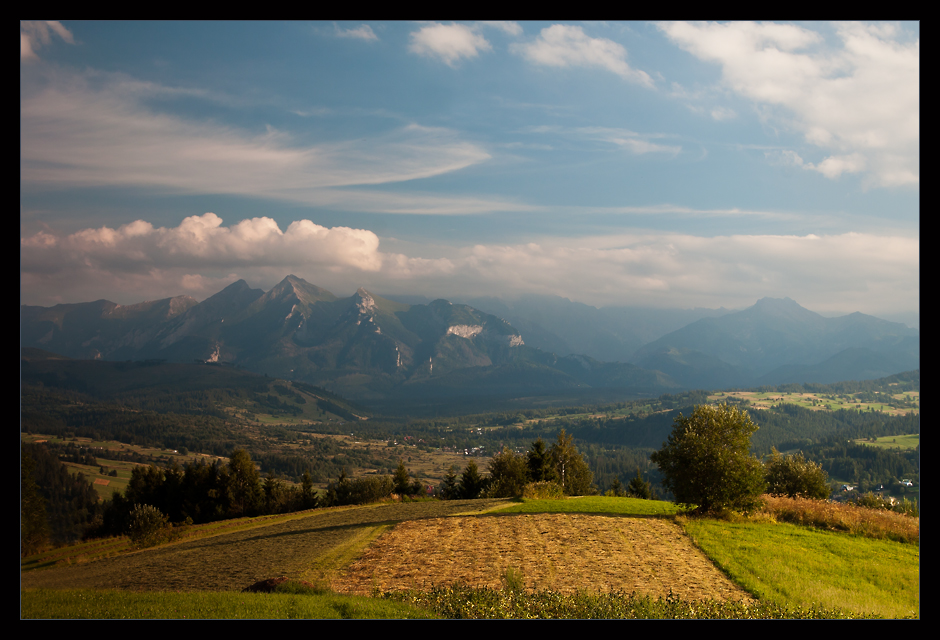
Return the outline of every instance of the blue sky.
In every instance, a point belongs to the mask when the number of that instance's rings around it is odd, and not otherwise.
[[[860,311],[917,326],[919,309],[919,25],[915,23],[589,23],[21,22],[21,302],[44,305],[104,298],[123,304],[180,295],[203,299],[239,278],[266,290],[290,272],[343,296],[362,286],[378,295],[413,294],[449,298],[479,295],[551,294],[594,305],[745,308],[761,297],[788,297],[826,316]]]

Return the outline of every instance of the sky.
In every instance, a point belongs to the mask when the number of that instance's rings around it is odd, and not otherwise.
[[[107,299],[122,305],[186,294],[201,301],[240,278],[265,291],[291,273],[343,297],[362,287],[379,296],[411,294],[450,299],[484,296],[556,295],[594,306],[745,308],[764,297],[788,297],[826,317],[861,312],[919,327],[919,23],[189,22],[48,22],[20,22],[20,225],[21,303],[44,306]]]

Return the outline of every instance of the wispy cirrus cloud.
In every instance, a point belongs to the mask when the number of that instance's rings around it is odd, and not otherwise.
[[[21,47],[21,61],[30,62],[39,60],[38,51],[42,48],[51,44],[53,33],[69,44],[75,44],[73,33],[65,27],[58,21],[20,21]]]
[[[895,25],[837,24],[832,28],[841,44],[833,47],[820,33],[796,25],[740,22],[719,23],[662,23],[659,28],[675,43],[700,59],[721,65],[723,86],[756,103],[764,117],[802,133],[806,142],[830,154],[818,162],[803,162],[799,165],[833,179],[849,173],[865,173],[871,183],[885,187],[916,185],[919,181],[919,40],[909,41]]]
[[[510,46],[510,50],[539,65],[555,67],[598,67],[611,72],[626,80],[650,87],[654,86],[651,77],[645,72],[631,67],[627,62],[627,50],[621,45],[611,40],[603,38],[592,38],[585,33],[582,27],[578,26],[556,24],[543,29],[536,39],[528,43],[515,43]]]
[[[556,135],[563,136],[570,140],[597,142],[609,145],[613,145],[637,155],[656,153],[674,156],[682,151],[681,145],[663,144],[654,140],[666,139],[666,135],[657,133],[645,134],[622,128],[602,127],[563,127],[555,125],[541,125],[525,129],[531,133]]]
[[[208,98],[198,90],[176,89],[103,74],[90,79],[81,75],[57,78],[46,87],[21,99],[21,185],[26,190],[99,186],[142,187],[180,193],[212,193],[241,195],[314,204],[369,205],[365,210],[423,212],[474,212],[518,208],[518,204],[479,197],[395,194],[384,200],[373,190],[356,195],[355,186],[382,185],[442,175],[490,160],[490,154],[477,144],[462,139],[455,130],[412,123],[375,135],[342,142],[299,143],[291,133],[268,127],[262,131],[249,131],[208,121],[197,121],[150,108],[150,97],[171,99],[178,95],[194,98]]]

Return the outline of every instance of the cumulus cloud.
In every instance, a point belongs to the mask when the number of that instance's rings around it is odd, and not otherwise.
[[[372,231],[342,227],[325,228],[308,220],[293,221],[284,232],[272,218],[264,217],[245,219],[230,227],[222,226],[223,219],[211,212],[202,215],[186,217],[176,228],[156,228],[149,222],[138,220],[117,228],[84,229],[64,237],[57,237],[45,231],[21,240],[22,268],[27,271],[56,268],[68,269],[79,263],[105,268],[135,271],[183,266],[190,268],[206,267],[273,266],[289,267],[298,264],[316,265],[372,271],[380,269],[382,264],[378,238]]]
[[[440,297],[534,293],[557,295],[598,306],[621,305],[743,307],[764,296],[789,297],[820,313],[917,313],[919,290],[919,243],[916,238],[856,233],[817,236],[753,235],[705,237],[673,233],[615,235],[569,239],[549,239],[527,243],[439,247],[414,245],[398,252],[382,252],[378,236],[370,230],[320,226],[308,220],[295,220],[284,229],[267,217],[248,218],[226,228],[217,214],[186,217],[176,228],[161,228],[141,220],[116,228],[85,229],[66,236],[44,231],[21,239],[21,287],[31,304],[48,304],[105,298],[124,303],[187,293],[198,298],[213,294],[236,276],[267,287],[291,272],[344,296],[363,285],[378,294],[409,293]],[[55,299],[67,290],[74,299]]]
[[[449,259],[416,258],[380,251],[378,235],[368,230],[343,227],[324,227],[309,220],[295,220],[283,231],[271,217],[246,218],[227,228],[219,216],[211,212],[186,218],[175,228],[156,227],[143,219],[115,228],[105,227],[84,229],[68,235],[57,235],[46,230],[21,239],[21,284],[47,303],[55,299],[53,290],[68,291],[73,295],[94,291],[95,298],[122,298],[125,302],[128,295],[152,295],[154,290],[162,292],[175,285],[178,291],[168,295],[215,293],[211,288],[234,274],[256,280],[294,272],[315,271],[341,275],[354,281],[382,271],[384,279],[408,279],[432,272],[445,275],[454,267]]]
[[[21,60],[26,62],[39,60],[38,50],[51,44],[53,33],[69,44],[74,44],[74,38],[72,33],[58,21],[20,21],[21,41]]]
[[[24,189],[40,189],[95,186],[143,186],[187,193],[222,193],[289,200],[317,205],[336,200],[334,189],[362,185],[377,185],[425,178],[455,171],[489,160],[491,155],[479,145],[463,140],[454,130],[412,124],[369,137],[312,144],[298,142],[291,133],[269,127],[264,131],[248,131],[211,122],[199,122],[155,111],[148,106],[148,99],[157,96],[170,99],[179,94],[202,99],[200,92],[175,89],[102,74],[57,78],[42,90],[21,98],[21,180]],[[412,207],[422,210],[422,196],[416,195]],[[453,209],[461,210],[460,198],[456,198]],[[438,196],[436,208],[444,198]]]
[[[699,58],[722,66],[722,85],[760,105],[764,116],[802,133],[806,141],[829,155],[816,163],[807,162],[803,166],[834,180],[844,173],[864,172],[879,186],[917,185],[919,178],[919,40],[911,40],[895,25],[835,24],[834,31],[842,46],[830,46],[820,33],[796,25],[736,22],[719,24],[668,23],[659,26],[677,45]]]
[[[492,47],[489,42],[472,27],[462,24],[453,23],[449,25],[435,23],[425,26],[410,34],[411,43],[408,47],[410,51],[417,54],[438,59],[453,67],[462,59],[476,58],[481,51],[490,51]]]
[[[627,62],[627,52],[623,46],[609,39],[589,37],[581,27],[568,25],[553,25],[542,30],[539,36],[531,43],[518,43],[511,45],[510,50],[537,64],[554,67],[601,67],[629,81],[652,87],[653,83],[649,75],[643,71],[632,68]]]

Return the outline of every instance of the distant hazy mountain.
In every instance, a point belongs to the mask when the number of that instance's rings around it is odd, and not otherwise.
[[[466,299],[462,301],[477,308],[506,319],[522,332],[528,345],[561,355],[581,354],[606,362],[628,362],[638,349],[664,335],[702,318],[723,316],[731,311],[724,309],[662,309],[627,307],[610,307],[598,308],[555,296],[526,295],[513,300],[506,300],[490,297]]]
[[[623,389],[635,393],[659,393],[683,387],[716,388],[794,381],[826,381],[878,377],[920,367],[918,331],[858,313],[828,320],[790,300],[764,299],[745,311],[701,310],[598,309],[560,298],[532,296],[509,302],[479,297],[472,305],[417,298],[389,300],[361,289],[346,299],[291,275],[269,291],[252,289],[242,279],[200,303],[186,296],[125,306],[103,300],[48,308],[21,306],[21,345],[80,359],[198,361],[233,363],[252,371],[314,383],[355,399],[472,397],[478,395],[577,393],[591,389]]]
[[[804,308],[789,298],[779,299],[764,298],[748,309],[715,318],[704,318],[658,339],[638,350],[632,361],[641,366],[666,372],[684,385],[697,386],[709,378],[722,381],[724,386],[766,384],[787,381],[832,381],[850,379],[871,379],[903,371],[919,368],[919,332],[906,326],[858,313],[836,318],[826,318]],[[796,380],[804,373],[820,380]],[[847,350],[852,350],[842,357],[835,357]]]

